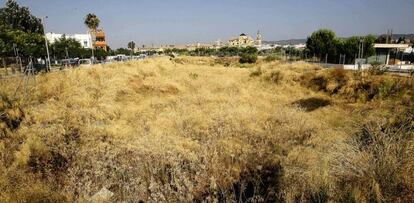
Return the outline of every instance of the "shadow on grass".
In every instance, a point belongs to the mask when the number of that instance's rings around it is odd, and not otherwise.
[[[301,99],[292,103],[294,105],[299,107],[303,109],[307,112],[311,112],[320,108],[331,105],[332,104],[330,100],[321,98],[313,97],[305,99]]]

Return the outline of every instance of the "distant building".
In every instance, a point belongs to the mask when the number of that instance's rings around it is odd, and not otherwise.
[[[90,34],[64,34],[50,33],[46,33],[46,38],[47,38],[49,42],[53,43],[65,36],[66,39],[74,39],[80,43],[83,48],[92,48],[92,38]]]
[[[299,50],[304,50],[306,48],[306,44],[301,43],[299,44],[290,44],[281,46],[282,45],[274,45],[277,46],[275,47],[280,46],[283,48],[293,48]]]
[[[106,51],[107,51],[107,46],[105,33],[102,29],[98,29],[95,34],[96,39],[95,44],[95,48],[102,49]]]
[[[374,47],[376,51],[375,60],[377,62],[379,62],[386,65],[394,65],[398,64],[399,59],[397,58],[396,57],[397,56],[406,51],[409,51],[409,45],[407,44],[374,44]],[[390,57],[393,56],[395,56],[394,57]]]
[[[255,40],[251,37],[243,33],[236,37],[229,40],[228,45],[234,47],[243,47],[254,46],[260,48],[262,45],[262,36],[260,32],[261,31],[258,31],[256,36],[256,40]]]
[[[93,42],[91,33],[83,34],[61,34],[55,33],[49,32],[51,33],[46,33],[46,38],[47,38],[49,42],[53,43],[64,36],[65,36],[66,39],[74,39],[80,43],[83,48],[87,48],[90,49],[93,47],[104,50],[107,51],[107,45],[104,31],[102,29],[98,29],[95,34],[95,45],[93,46]]]
[[[236,37],[229,40],[229,46],[238,47],[242,47],[253,46],[255,42],[252,37],[246,35],[246,34],[243,33]]]
[[[222,45],[222,43],[221,39],[218,39],[215,43],[215,48],[220,48]]]
[[[260,32],[261,31],[258,31],[256,36],[256,40],[255,45],[259,47],[263,46],[262,45],[262,36]]]

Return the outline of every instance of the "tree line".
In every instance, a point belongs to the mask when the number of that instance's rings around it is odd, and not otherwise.
[[[383,36],[377,37],[373,35],[361,36],[354,36],[346,39],[337,37],[333,31],[324,29],[313,32],[307,39],[305,50],[299,50],[292,48],[283,48],[279,47],[268,50],[259,51],[253,47],[222,47],[218,49],[212,48],[198,48],[194,50],[180,49],[167,49],[162,52],[167,54],[174,53],[193,56],[238,56],[248,58],[257,58],[257,55],[279,55],[283,54],[287,55],[301,56],[301,58],[309,58],[313,57],[323,61],[337,63],[342,56],[345,63],[353,63],[362,48],[364,51],[361,57],[366,58],[375,54],[375,50],[373,46],[374,42],[382,42],[385,40]],[[46,58],[44,30],[41,19],[31,14],[29,8],[20,6],[16,1],[11,0],[7,0],[4,7],[0,9],[0,57],[13,57],[17,54],[24,58],[32,57],[39,58]],[[128,48],[121,48],[114,50],[109,49],[108,52],[98,49],[97,50],[84,48],[77,40],[63,37],[50,45],[50,55],[52,59],[75,58],[73,57],[88,58],[94,56],[102,59],[108,55],[124,54],[129,55],[135,47],[135,42],[128,42]],[[100,22],[99,18],[93,14],[87,14],[84,24],[88,27],[93,39]],[[405,41],[405,39],[398,39],[399,43]]]
[[[306,51],[310,57],[314,57],[319,59],[321,61],[325,61],[333,63],[338,63],[341,55],[345,58],[345,63],[353,63],[355,59],[360,54],[362,58],[367,58],[375,54],[374,44],[378,38],[374,35],[360,36],[356,36],[350,37],[345,39],[337,37],[333,31],[326,29],[322,29],[314,32],[307,38],[306,47]]]
[[[44,35],[43,37],[44,32],[42,24],[40,19],[32,15],[27,7],[22,7],[17,4],[17,2],[10,0],[8,0],[3,8],[0,8],[0,56],[5,57],[10,57],[14,56],[18,52],[21,56],[26,57],[32,56],[35,57],[45,57]]]
[[[5,58],[14,57],[18,55],[24,60],[30,57],[37,58],[46,58],[45,34],[41,19],[31,14],[29,8],[21,6],[15,1],[11,0],[7,0],[4,7],[0,8],[0,57]],[[92,53],[91,49],[84,48],[79,42],[74,39],[63,37],[49,45],[50,55],[51,59],[61,59],[78,57],[83,58],[89,58],[94,54],[96,58],[103,58],[109,54],[103,50],[97,49]],[[95,30],[99,24],[99,19],[93,14],[87,14],[85,21],[85,25],[91,30]]]

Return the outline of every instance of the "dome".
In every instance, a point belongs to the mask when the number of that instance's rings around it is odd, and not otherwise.
[[[241,36],[245,36],[247,35],[243,33],[241,34],[239,35]]]

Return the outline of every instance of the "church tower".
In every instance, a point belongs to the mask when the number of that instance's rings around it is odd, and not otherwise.
[[[261,31],[258,31],[256,37],[256,45],[258,46],[262,46],[262,36],[260,32]]]

